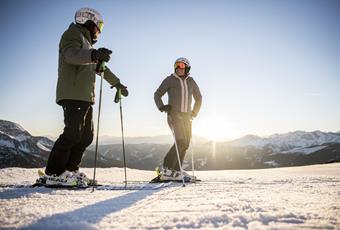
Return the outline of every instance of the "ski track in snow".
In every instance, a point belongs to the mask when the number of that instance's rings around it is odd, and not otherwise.
[[[299,228],[314,229],[340,229],[340,163],[334,164],[258,170],[206,171],[200,172],[195,172],[203,181],[196,184],[190,184],[183,188],[180,183],[157,190],[127,191],[109,191],[97,190],[92,194],[91,189],[83,190],[62,190],[64,189],[6,187],[5,185],[30,185],[36,178],[37,169],[9,168],[0,170],[0,228],[47,229],[163,229],[195,228],[246,229],[295,229]],[[104,183],[120,183],[124,177],[123,169],[115,168],[97,170],[98,181]],[[128,169],[128,180],[149,180],[154,176],[154,172]],[[92,175],[93,169],[83,169],[88,175]]]

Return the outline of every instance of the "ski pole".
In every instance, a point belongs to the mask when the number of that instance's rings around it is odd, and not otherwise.
[[[185,187],[185,183],[183,171],[181,162],[179,154],[179,151],[177,143],[175,134],[174,129],[172,122],[171,114],[170,116],[169,114],[170,122],[170,126],[173,136],[175,144],[175,146],[177,154],[178,161],[181,174],[182,180],[182,186]]]
[[[105,62],[103,61],[99,63],[98,63],[96,67],[96,72],[98,72],[102,71],[101,74],[100,86],[99,103],[98,113],[97,126],[96,142],[95,149],[94,169],[93,178],[93,183],[92,192],[94,192],[95,187],[96,169],[97,164],[98,146],[99,131],[100,117],[101,106],[102,94],[102,87],[104,75],[105,66]]]
[[[195,173],[194,164],[194,142],[192,132],[191,134],[191,144],[190,142],[191,149],[191,153],[192,167],[192,174],[193,178],[195,178],[194,171]]]
[[[124,171],[125,179],[124,184],[125,182],[125,188],[127,185],[127,178],[126,165],[126,161],[125,146],[124,135],[123,120],[122,103],[121,89],[118,89],[119,100],[120,108],[120,114],[121,126],[122,142],[123,157]]]

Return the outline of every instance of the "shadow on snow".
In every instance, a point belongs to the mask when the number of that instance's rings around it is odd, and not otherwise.
[[[34,223],[23,228],[24,229],[52,229],[64,229],[87,228],[91,228],[89,224],[96,224],[100,222],[106,216],[115,212],[117,212],[129,207],[138,202],[160,190],[144,190],[142,191],[135,191],[116,197],[95,203],[78,209],[73,211],[63,213],[55,214],[51,216],[43,218]]]

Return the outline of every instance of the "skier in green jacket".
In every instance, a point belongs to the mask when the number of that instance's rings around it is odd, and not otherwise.
[[[201,106],[202,101],[202,97],[198,86],[193,78],[189,76],[191,66],[188,59],[181,57],[176,60],[174,66],[174,73],[165,78],[154,94],[154,98],[156,105],[161,112],[166,112],[167,116],[168,124],[175,138],[175,144],[170,149],[164,159],[163,166],[160,172],[160,180],[182,180],[182,176],[180,169],[179,161],[182,165],[187,150],[189,146],[192,133],[192,119],[197,116]],[[196,180],[183,170],[183,174],[186,181]],[[168,93],[168,103],[164,105],[162,98],[165,93]],[[192,98],[194,98],[195,102],[192,109]],[[179,158],[177,156],[177,150]]]
[[[74,186],[79,184],[88,185],[91,181],[85,174],[79,171],[79,167],[84,151],[91,143],[93,139],[93,120],[92,115],[93,111],[92,107],[95,101],[95,85],[96,75],[103,71],[96,68],[100,63],[109,61],[112,51],[106,48],[93,49],[93,46],[96,42],[103,28],[103,20],[101,14],[95,10],[90,8],[80,8],[75,15],[75,20],[63,34],[60,41],[59,48],[59,55],[58,78],[56,93],[56,103],[63,108],[65,125],[64,130],[55,143],[49,156],[46,169],[46,184],[51,185]],[[122,90],[127,94],[127,89],[113,73],[106,67],[104,71],[104,78],[110,85]]]

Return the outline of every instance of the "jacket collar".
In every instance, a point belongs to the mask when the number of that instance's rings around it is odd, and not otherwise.
[[[172,75],[177,78],[181,80],[186,80],[189,76],[188,75],[183,78],[179,77],[176,73],[173,73]]]
[[[84,36],[89,42],[91,45],[92,43],[92,41],[90,31],[83,26],[78,24],[72,23],[71,23],[69,27],[69,28],[73,27],[71,28],[75,28],[81,31],[81,32]]]

